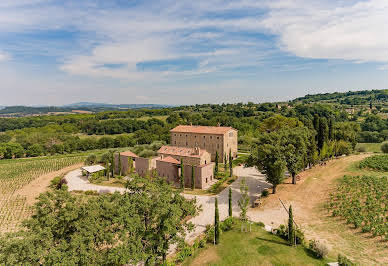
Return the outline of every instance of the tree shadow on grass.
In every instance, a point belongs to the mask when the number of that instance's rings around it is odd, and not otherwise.
[[[282,245],[289,246],[287,243],[275,240],[263,238],[261,237],[256,237],[256,239],[272,243]]]

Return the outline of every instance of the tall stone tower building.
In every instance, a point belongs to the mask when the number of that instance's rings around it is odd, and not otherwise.
[[[170,145],[174,146],[194,148],[198,147],[205,150],[211,154],[211,160],[215,161],[216,151],[218,151],[219,157],[219,162],[223,162],[225,154],[229,158],[229,151],[231,151],[233,159],[237,157],[237,135],[238,131],[232,127],[209,126],[180,125],[170,130],[171,136],[171,140]]]

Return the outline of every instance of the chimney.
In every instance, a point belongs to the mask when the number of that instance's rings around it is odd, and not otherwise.
[[[218,122],[217,127],[220,127],[222,125],[219,123]]]
[[[192,126],[192,122],[190,122],[190,126]]]

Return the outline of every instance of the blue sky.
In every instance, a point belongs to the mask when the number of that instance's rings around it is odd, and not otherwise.
[[[182,104],[288,100],[309,93],[388,88],[388,0],[263,0],[259,1],[247,0],[222,1],[218,0],[177,1],[99,0],[68,1],[46,0],[1,0],[0,8],[0,105],[58,105],[81,101],[89,101],[113,103],[149,103]]]

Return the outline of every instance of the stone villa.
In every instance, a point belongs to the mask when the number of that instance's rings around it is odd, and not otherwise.
[[[223,162],[225,154],[228,158],[231,150],[233,158],[237,156],[237,130],[230,127],[186,126],[178,126],[171,130],[171,145],[162,146],[158,151],[158,156],[153,158],[142,158],[129,151],[120,153],[122,172],[126,173],[128,171],[130,158],[132,158],[134,170],[140,175],[143,176],[153,171],[157,172],[158,176],[166,178],[168,182],[179,185],[179,179],[182,170],[181,161],[183,166],[184,179],[185,187],[191,187],[192,170],[194,169],[195,187],[199,189],[205,189],[214,183],[213,169],[216,151],[219,153],[219,162]],[[118,155],[117,153],[115,158],[116,164],[116,171],[118,171]]]
[[[174,146],[195,148],[197,147],[207,151],[211,154],[211,160],[214,161],[215,160],[216,152],[218,151],[219,158],[219,162],[223,162],[225,154],[228,158],[231,150],[233,158],[237,158],[237,130],[231,127],[211,126],[202,126],[184,125],[180,125],[170,130],[171,145]]]

